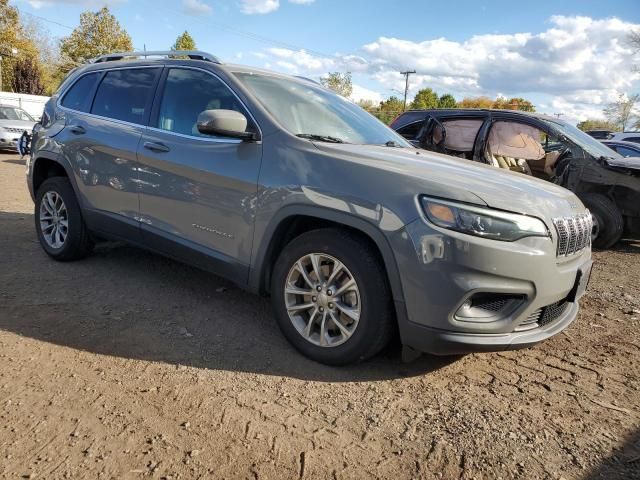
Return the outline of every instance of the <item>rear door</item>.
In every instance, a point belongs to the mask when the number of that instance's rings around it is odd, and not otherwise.
[[[139,216],[138,179],[136,153],[141,136],[149,117],[153,96],[162,67],[136,67],[109,70],[105,72],[94,72],[81,77],[64,96],[61,101],[65,117],[65,127],[56,138],[62,146],[63,154],[75,172],[86,219],[92,229],[122,236],[126,238],[139,235],[138,226]]]
[[[156,249],[207,268],[239,281],[246,281],[251,252],[253,232],[253,212],[255,207],[258,177],[262,153],[262,142],[245,142],[241,140],[200,134],[196,127],[197,116],[204,110],[219,109],[237,110],[248,118],[248,130],[258,133],[258,128],[248,111],[230,88],[212,72],[195,68],[177,67],[166,68],[155,103],[151,122],[140,143],[138,153],[141,191],[140,210],[143,239]]]

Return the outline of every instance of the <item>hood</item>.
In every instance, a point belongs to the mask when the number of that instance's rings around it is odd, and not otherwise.
[[[575,215],[585,210],[582,204],[571,191],[547,181],[467,160],[423,150],[370,145],[315,143],[317,148],[327,153],[341,157],[347,161],[357,162],[396,174],[400,173],[418,180],[424,185],[424,191],[414,193],[427,195],[449,190],[470,193],[481,200],[473,203],[483,203],[493,208],[536,216],[558,217]],[[451,199],[460,198],[460,195],[451,195]]]
[[[640,157],[620,157],[618,158],[607,158],[603,159],[605,166],[614,170],[632,174],[633,175],[640,176]]]
[[[7,128],[25,130],[31,132],[36,122],[27,121],[19,120],[10,120],[0,119],[0,127]]]

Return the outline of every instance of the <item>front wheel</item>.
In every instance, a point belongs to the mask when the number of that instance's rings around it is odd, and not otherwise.
[[[623,217],[616,205],[611,199],[604,195],[600,194],[584,194],[580,199],[591,212],[593,220],[592,243],[595,248],[602,249],[608,249],[618,242],[622,236],[624,227]]]
[[[271,281],[271,297],[279,326],[285,336],[301,353],[318,362],[333,365],[347,364],[367,359],[379,352],[389,341],[393,332],[393,307],[384,269],[378,256],[372,246],[364,239],[356,235],[336,229],[321,229],[305,233],[294,239],[284,248],[275,265]]]

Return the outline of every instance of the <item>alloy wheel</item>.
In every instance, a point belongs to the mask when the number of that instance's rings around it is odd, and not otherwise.
[[[68,214],[66,206],[61,196],[56,191],[48,191],[41,199],[39,214],[40,228],[44,239],[48,246],[55,249],[60,249],[64,244],[68,234]]]
[[[353,275],[345,265],[333,256],[320,253],[310,253],[298,259],[288,273],[284,290],[285,304],[289,318],[296,329],[306,340],[315,345],[323,347],[335,347],[344,343],[354,334],[361,316],[361,300],[357,283]]]

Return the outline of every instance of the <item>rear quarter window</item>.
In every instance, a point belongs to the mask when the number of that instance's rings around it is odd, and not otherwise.
[[[99,73],[96,72],[85,75],[78,79],[67,92],[64,96],[61,102],[62,106],[67,108],[84,112],[88,112],[91,101],[90,96],[99,77]]]

